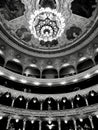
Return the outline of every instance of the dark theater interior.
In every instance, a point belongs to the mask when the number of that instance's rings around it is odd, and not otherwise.
[[[98,130],[98,0],[0,0],[0,130]]]

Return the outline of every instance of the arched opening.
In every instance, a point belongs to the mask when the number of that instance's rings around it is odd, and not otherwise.
[[[80,73],[93,67],[94,65],[94,61],[93,63],[92,59],[85,59],[84,61],[80,62],[77,66],[77,72]]]
[[[64,67],[62,67],[59,73],[60,78],[62,78],[66,76],[71,76],[75,74],[76,72],[75,68],[71,65]]]
[[[21,64],[14,61],[8,61],[5,66],[6,68],[10,70],[19,74],[22,74],[23,70],[22,65]]]
[[[49,79],[58,78],[58,73],[56,69],[52,68],[47,68],[43,70],[42,74],[42,78]]]
[[[25,100],[24,96],[18,96],[14,102],[14,107],[20,108],[24,108],[25,110],[26,106],[26,98]]]
[[[98,53],[97,53],[94,58],[96,64],[98,64]]]
[[[47,97],[43,103],[43,110],[57,110],[57,101],[52,98],[53,97],[48,97],[48,99]]]
[[[0,55],[0,66],[4,66],[5,61],[4,57]]]
[[[40,70],[36,67],[27,67],[24,71],[23,75],[24,74],[26,76],[31,77],[40,78]]]

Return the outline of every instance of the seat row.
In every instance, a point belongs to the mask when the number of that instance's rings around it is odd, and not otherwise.
[[[53,87],[48,86],[48,84],[47,83],[43,84],[41,84],[38,86],[37,86],[34,84],[25,83],[25,84],[20,81],[15,81],[9,78],[9,79],[4,76],[0,76],[0,85],[4,86],[8,88],[14,89],[16,90],[25,92],[30,93],[50,94],[65,93],[74,92],[72,91],[80,90],[91,87],[98,84],[98,74],[93,75],[92,77],[85,79],[80,80],[76,82],[70,82],[67,84],[57,84],[53,85]]]
[[[98,130],[98,117],[97,115],[93,115],[92,114],[91,119],[89,117],[77,118],[78,117],[71,119],[60,119],[58,122],[58,119],[42,119],[44,120],[40,119],[41,120],[37,119],[24,119],[14,118],[12,116],[8,122],[9,117],[5,116],[0,116],[0,129],[3,130],[60,130],[58,129],[63,130]]]
[[[73,67],[75,66],[69,64],[66,66],[61,67],[60,70],[55,69],[54,67],[49,68],[45,67],[47,68],[43,69],[42,73],[41,70],[36,65],[33,67],[30,66],[26,67],[23,71],[23,67],[21,63],[14,60],[9,60],[5,65],[5,60],[3,56],[0,56],[0,66],[2,66],[8,69],[9,70],[10,70],[16,73],[30,77],[43,78],[47,79],[54,78],[62,78],[67,76],[71,76],[76,74],[79,73],[84,72],[84,71],[89,69],[93,67],[93,65],[94,67],[96,62],[97,65],[98,63],[98,55],[95,56],[95,62],[94,64],[93,60],[89,58],[84,58],[84,60],[79,62],[77,65],[77,67]]]
[[[69,99],[65,97],[64,97],[60,100],[55,100],[55,99],[51,97],[47,97],[46,99],[42,100],[37,99],[37,97],[33,97],[32,99],[25,99],[25,97],[21,95],[16,98],[13,98],[11,95],[11,93],[7,92],[3,94],[1,94],[0,99],[0,104],[8,106],[12,106],[12,107],[25,109],[38,110],[62,110],[74,108],[84,107],[85,106],[94,104],[98,103],[98,96],[97,92],[96,92],[92,90],[93,91],[91,91],[85,96],[83,96],[79,94],[72,98],[73,99]]]

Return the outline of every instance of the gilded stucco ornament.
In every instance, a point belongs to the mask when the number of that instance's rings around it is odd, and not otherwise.
[[[93,13],[95,10],[95,5],[88,8],[82,5],[80,7],[80,3],[77,2],[77,0],[55,0],[55,5],[51,7],[50,5],[45,7],[46,6],[42,7],[44,0],[12,0],[16,2],[8,3],[10,4],[5,3],[5,5],[0,8],[0,19],[1,23],[10,36],[17,40],[23,45],[31,49],[50,50],[55,50],[64,48],[68,48],[75,44],[88,32],[89,32],[92,26],[93,22],[92,22],[95,18],[95,14]],[[81,9],[80,12],[77,10]],[[91,9],[92,7],[92,12],[89,8]],[[74,7],[76,6],[77,8]]]
[[[42,9],[35,11],[34,14],[31,14],[29,22],[29,26],[30,24],[29,29],[30,29],[32,34],[33,34],[35,38],[39,39],[39,41],[44,40],[42,41],[46,41],[45,42],[54,40],[61,36],[64,31],[65,25],[66,27],[65,22],[65,18],[60,14],[62,13],[58,13],[56,10],[52,10],[49,8],[45,8],[47,9],[42,8]]]

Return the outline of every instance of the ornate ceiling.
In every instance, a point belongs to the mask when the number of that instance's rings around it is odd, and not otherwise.
[[[5,123],[0,130],[32,130],[30,129],[39,130],[84,130],[97,130],[98,114],[98,98],[98,81],[97,83],[98,75],[98,4],[98,0],[4,0],[0,2],[0,126]]]

